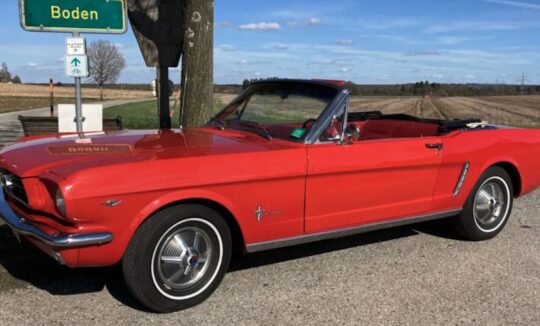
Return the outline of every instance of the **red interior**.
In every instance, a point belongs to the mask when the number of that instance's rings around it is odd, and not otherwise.
[[[360,141],[365,140],[373,140],[391,138],[409,138],[420,137],[435,136],[438,132],[438,126],[435,124],[413,121],[391,120],[366,120],[368,121],[356,122],[351,122],[360,128]]]
[[[366,120],[368,121],[354,122],[349,123],[356,125],[360,130],[360,136],[359,141],[366,140],[372,140],[394,138],[409,138],[435,136],[438,132],[438,126],[435,124],[414,121],[392,120]],[[265,125],[264,127],[273,135],[278,138],[287,139],[295,128],[301,128],[303,124],[289,124],[287,125]],[[335,126],[331,126],[327,132],[331,136],[336,136],[338,133],[338,128]],[[308,128],[312,126],[312,124],[308,126]]]

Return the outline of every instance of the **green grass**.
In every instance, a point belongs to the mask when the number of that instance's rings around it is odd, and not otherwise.
[[[126,129],[156,129],[158,125],[157,103],[154,99],[150,101],[147,101],[122,105],[109,108],[104,110],[104,118],[115,118],[119,116],[122,117],[123,124]],[[179,111],[177,105],[172,121],[173,128],[179,128]],[[224,107],[224,104],[217,100],[215,100],[214,111],[216,112]],[[173,104],[171,101],[171,110]]]

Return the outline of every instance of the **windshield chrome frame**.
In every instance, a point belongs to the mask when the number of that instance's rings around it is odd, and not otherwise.
[[[340,138],[330,142],[333,143],[342,143],[345,138],[345,126],[347,125],[350,95],[350,91],[347,89],[337,90],[334,98],[322,112],[307,134],[303,141],[301,140],[293,141],[295,140],[288,140],[295,143],[314,144],[318,143],[321,136],[328,126],[335,114],[345,105],[345,109],[343,123]],[[212,118],[216,118],[233,105],[235,105],[245,100],[251,91],[251,87],[248,88],[216,114]],[[287,82],[297,82],[308,83],[311,81],[291,80],[277,80],[273,81],[263,81],[254,83],[253,85],[266,83]],[[328,87],[332,87],[331,85],[327,85]],[[316,84],[320,83],[312,82]]]
[[[305,144],[314,144],[318,143],[320,138],[323,133],[328,127],[332,120],[339,110],[345,106],[345,110],[340,137],[341,138],[335,141],[331,141],[332,143],[339,142],[343,142],[345,135],[345,127],[348,122],[348,113],[349,107],[350,91],[346,89],[341,91],[337,94],[335,98],[323,112],[319,117],[309,132],[304,141]]]

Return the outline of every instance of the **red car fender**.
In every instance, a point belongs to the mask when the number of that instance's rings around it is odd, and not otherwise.
[[[168,193],[152,200],[132,218],[126,219],[126,227],[122,229],[121,233],[115,232],[114,240],[110,243],[100,246],[83,247],[78,249],[80,258],[78,262],[67,262],[70,267],[92,267],[97,266],[112,265],[120,262],[131,240],[141,225],[150,218],[154,214],[165,207],[169,206],[176,203],[187,202],[191,200],[199,200],[210,201],[220,205],[229,211],[233,216],[237,216],[235,206],[224,197],[212,192],[198,189],[186,189]],[[235,218],[243,234],[243,227],[239,220]],[[108,255],[102,255],[105,251]]]
[[[154,214],[165,207],[169,206],[176,203],[187,202],[191,200],[199,200],[210,201],[222,206],[230,212],[233,217],[238,216],[235,205],[225,197],[211,191],[200,189],[188,189],[171,192],[151,202],[147,205],[134,217],[129,226],[130,239],[142,224]],[[244,228],[239,220],[235,218],[236,221],[240,227],[242,234]]]

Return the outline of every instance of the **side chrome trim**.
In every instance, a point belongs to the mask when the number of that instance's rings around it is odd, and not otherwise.
[[[52,247],[61,248],[68,248],[95,245],[99,245],[107,243],[113,240],[113,236],[112,233],[101,233],[79,234],[67,234],[49,235],[37,227],[29,223],[24,219],[20,217],[11,209],[6,201],[3,193],[0,193],[0,219],[4,220],[9,227],[17,234],[34,238]]]
[[[257,243],[251,244],[246,246],[247,253],[251,253],[273,249],[298,245],[313,242],[350,236],[369,232],[384,229],[402,226],[424,222],[440,219],[457,215],[463,210],[460,208],[446,211],[418,216],[383,222],[332,231],[328,231],[283,239]]]
[[[470,168],[470,162],[468,161],[467,160],[464,164],[463,168],[454,191],[453,194],[454,197],[458,195],[460,193],[467,176]]]

